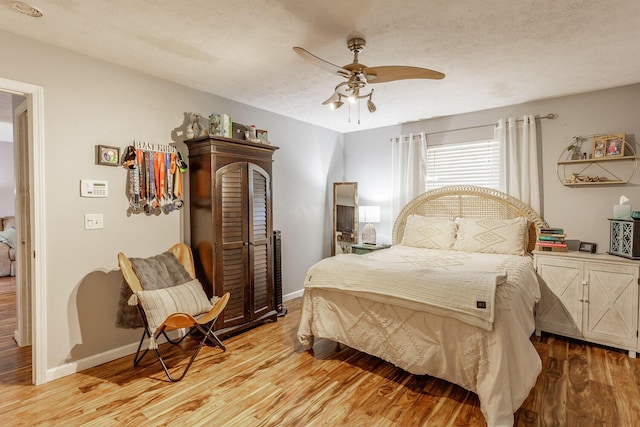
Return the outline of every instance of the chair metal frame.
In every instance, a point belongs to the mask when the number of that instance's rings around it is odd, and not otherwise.
[[[177,378],[172,375],[156,345],[151,348],[160,362],[166,375],[171,382],[177,382],[184,378],[204,344],[209,340],[213,346],[219,346],[223,352],[227,349],[213,331],[217,319],[227,305],[230,295],[227,291],[213,306],[210,311],[196,318],[186,313],[174,313],[168,316],[162,324],[155,331],[154,337],[155,341],[162,335],[166,338],[167,342],[174,345],[178,345],[188,336],[200,332],[203,336],[185,368]],[[125,280],[134,294],[143,289],[141,284],[133,269],[131,262],[121,251],[118,255],[118,262]],[[192,251],[185,243],[179,243],[169,249],[178,259],[193,279],[195,279],[195,272]],[[142,348],[145,338],[151,339],[148,321],[140,302],[138,302],[137,308],[144,325],[144,330],[134,357],[134,366],[135,368],[149,351],[149,346],[141,353]],[[189,328],[188,332],[178,339],[172,339],[167,335],[167,331]]]

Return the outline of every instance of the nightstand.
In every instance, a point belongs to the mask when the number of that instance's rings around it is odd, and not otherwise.
[[[351,246],[353,254],[364,254],[383,249],[389,248],[392,246],[389,244],[355,244]]]
[[[536,308],[535,319],[537,336],[542,331],[554,333],[565,336],[627,350],[632,358],[640,351],[640,343],[638,339],[638,322],[639,304],[638,281],[640,274],[640,263],[620,257],[601,253],[595,254],[574,251],[564,252],[546,252],[534,251],[534,265],[538,275],[541,293],[541,298]]]

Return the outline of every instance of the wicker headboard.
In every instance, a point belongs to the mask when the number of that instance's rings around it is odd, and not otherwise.
[[[392,244],[399,244],[402,240],[407,218],[412,214],[417,214],[429,217],[441,218],[454,220],[456,218],[480,218],[509,219],[517,217],[526,217],[529,221],[529,241],[528,250],[533,251],[540,228],[548,227],[547,223],[529,206],[518,199],[500,191],[488,188],[466,185],[457,185],[444,187],[426,192],[418,196],[406,205],[398,215],[394,224],[392,236]]]

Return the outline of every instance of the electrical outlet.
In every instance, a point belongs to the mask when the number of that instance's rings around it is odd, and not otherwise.
[[[103,213],[98,213],[96,214],[84,214],[84,229],[87,230],[96,229],[100,229],[104,228],[103,219]]]

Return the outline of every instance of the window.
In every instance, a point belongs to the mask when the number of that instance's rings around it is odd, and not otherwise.
[[[501,145],[499,141],[489,140],[449,144],[428,147],[427,152],[426,190],[430,190],[444,186],[453,185],[473,185],[487,187],[503,191],[501,153]]]

